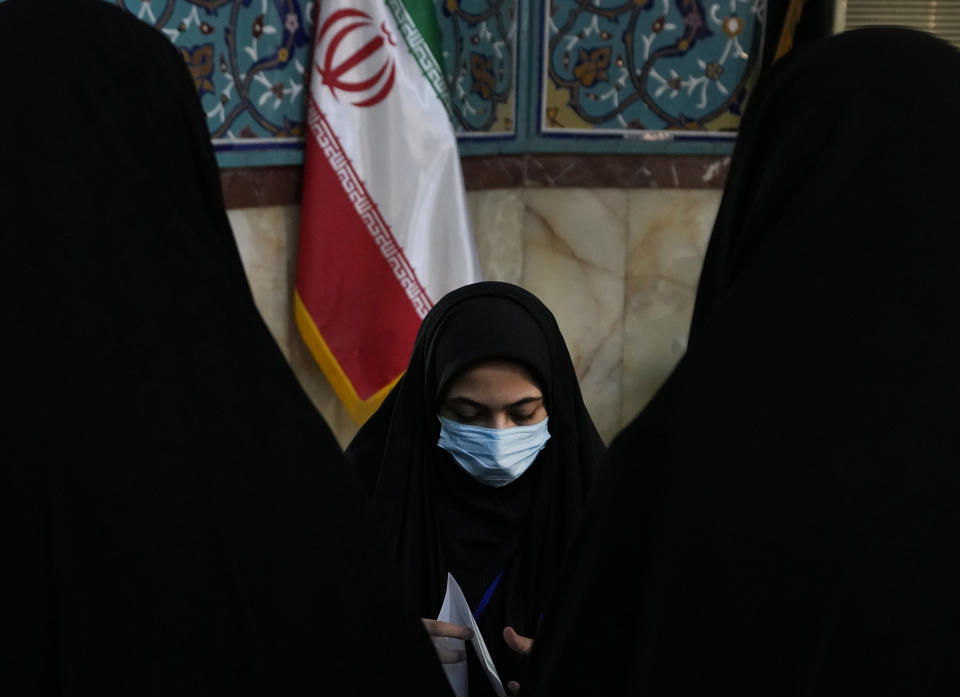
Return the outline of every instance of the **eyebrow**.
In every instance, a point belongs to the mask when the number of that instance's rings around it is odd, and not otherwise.
[[[446,399],[446,403],[455,403],[459,405],[469,406],[481,410],[487,410],[491,409],[488,405],[477,402],[466,397],[457,396]],[[542,396],[530,396],[504,406],[504,410],[518,407],[544,400]]]

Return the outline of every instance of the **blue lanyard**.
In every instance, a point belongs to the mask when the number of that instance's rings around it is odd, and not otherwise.
[[[479,619],[480,616],[486,608],[504,572],[502,570],[493,581],[483,594],[477,607],[473,614],[474,619]]]

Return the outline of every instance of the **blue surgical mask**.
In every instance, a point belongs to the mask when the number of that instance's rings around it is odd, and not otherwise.
[[[534,425],[495,429],[459,423],[439,416],[441,424],[438,446],[450,453],[459,466],[477,481],[488,486],[501,487],[517,479],[529,468],[550,437],[547,424],[548,418]]]

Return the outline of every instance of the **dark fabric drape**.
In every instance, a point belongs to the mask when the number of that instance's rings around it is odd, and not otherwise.
[[[955,162],[960,149],[960,54],[944,42],[907,30],[875,29],[852,32],[794,49],[760,83],[747,109],[700,281],[688,352],[649,406],[612,444],[534,648],[523,691],[533,695],[856,695],[955,694],[960,690],[960,576],[953,558],[960,524],[959,333],[954,290],[960,269],[960,173]]]
[[[782,42],[791,47],[796,47],[813,40],[831,35],[834,31],[835,0],[767,0],[765,10],[763,48],[763,66],[766,67],[773,63]],[[799,2],[799,19],[791,17],[790,6]]]
[[[297,383],[254,306],[222,203],[216,164],[193,82],[177,52],[163,36],[116,7],[98,0],[11,0],[0,5],[0,61],[4,66],[0,114],[0,281],[4,326],[0,370],[4,403],[0,491],[3,570],[0,583],[0,693],[7,695],[321,695],[448,694],[445,679],[415,613],[404,608],[398,573],[377,533],[367,498],[327,428]]]
[[[373,417],[365,424],[347,450],[347,460],[357,468],[373,498],[374,507],[391,538],[393,551],[401,566],[406,586],[423,617],[436,618],[443,600],[448,570],[454,574],[474,610],[485,590],[500,572],[505,572],[478,623],[504,682],[518,678],[522,663],[501,638],[504,626],[511,625],[522,635],[533,636],[563,551],[574,532],[604,445],[585,409],[571,360],[554,317],[540,301],[519,287],[504,283],[488,282],[464,286],[441,299],[426,317],[420,329],[406,373]],[[510,360],[526,366],[544,391],[551,438],[529,470],[509,485],[495,489],[472,480],[437,443],[439,432],[437,404],[450,380],[471,364],[494,359]],[[478,667],[471,665],[471,694],[490,688]]]

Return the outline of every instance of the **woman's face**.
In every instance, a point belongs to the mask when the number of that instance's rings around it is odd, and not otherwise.
[[[492,361],[478,364],[465,371],[452,382],[440,407],[440,416],[461,423],[497,429],[536,424],[547,418],[542,392],[527,371],[516,363]]]

